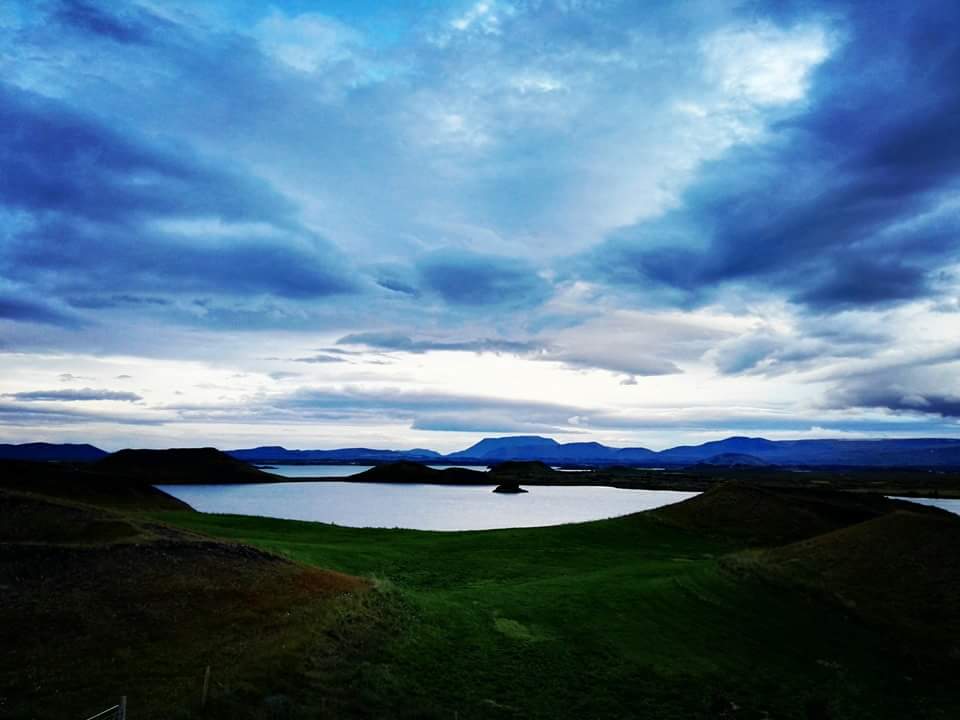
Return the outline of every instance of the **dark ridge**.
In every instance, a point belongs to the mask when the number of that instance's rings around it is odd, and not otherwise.
[[[39,443],[15,444],[0,444],[0,459],[7,460],[74,462],[92,462],[107,456],[107,452],[89,444],[57,444],[38,442]]]
[[[653,514],[669,523],[696,531],[739,538],[763,545],[774,545],[797,541],[866,521],[903,509],[915,509],[920,513],[940,514],[944,511],[879,496],[824,490],[761,487],[743,482],[729,481],[716,486],[696,497],[656,510]]]
[[[192,510],[189,505],[153,487],[148,479],[127,477],[98,471],[95,464],[42,463],[27,461],[0,461],[0,488],[49,497],[116,508],[157,511],[180,510]]]
[[[490,473],[498,478],[504,476],[508,476],[512,478],[531,479],[539,479],[552,478],[561,474],[544,463],[539,461],[506,461],[495,464],[491,468]]]
[[[768,550],[762,556],[765,569],[780,577],[798,581],[827,594],[869,622],[892,631],[903,640],[905,646],[922,655],[927,655],[939,662],[946,659],[960,660],[960,555],[960,518],[945,512],[930,512],[929,508],[911,503],[899,503],[901,511],[889,513],[865,522],[779,548]]]
[[[701,461],[693,467],[703,466],[716,467],[758,467],[770,465],[767,461],[752,455],[741,453],[731,453],[718,454]]]
[[[97,462],[94,467],[101,472],[131,477],[158,484],[195,483],[208,483],[212,484],[274,482],[277,478],[213,448],[180,448],[163,450],[121,450]]]
[[[358,482],[401,483],[446,484],[472,485],[483,484],[489,484],[493,481],[484,472],[462,468],[454,468],[434,469],[420,463],[405,461],[381,464],[363,472],[343,479]]]

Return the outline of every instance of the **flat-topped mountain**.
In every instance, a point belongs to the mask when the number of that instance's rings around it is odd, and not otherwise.
[[[516,436],[500,438],[487,438],[464,450],[447,455],[446,459],[452,460],[465,459],[493,462],[507,460],[534,460],[546,462],[619,462],[650,459],[656,457],[656,453],[645,448],[612,448],[596,442],[582,442],[561,444],[552,439],[538,436]]]
[[[38,442],[37,443],[15,444],[0,444],[0,459],[5,460],[49,461],[70,462],[90,462],[98,460],[108,455],[106,451],[89,444],[58,444]]]

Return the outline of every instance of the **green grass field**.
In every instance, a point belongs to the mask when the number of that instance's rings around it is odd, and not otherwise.
[[[376,579],[380,589],[379,636],[356,657],[353,706],[377,718],[910,718],[955,718],[960,711],[958,699],[901,658],[882,629],[861,624],[837,604],[743,571],[735,572],[722,556],[740,549],[733,541],[713,539],[665,524],[650,514],[578,525],[501,531],[450,533],[345,528],[322,524],[170,511],[153,517],[181,528],[251,544],[312,565]]]

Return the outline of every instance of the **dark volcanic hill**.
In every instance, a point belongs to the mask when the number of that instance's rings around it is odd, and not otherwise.
[[[0,444],[0,459],[7,460],[48,461],[73,462],[92,462],[107,456],[107,452],[89,444],[55,444],[38,442],[17,445],[9,444]]]
[[[483,472],[462,468],[453,468],[435,469],[419,463],[402,461],[401,462],[387,463],[376,466],[356,475],[341,480],[364,482],[399,483],[449,484],[489,484],[492,480]]]
[[[762,558],[768,570],[792,582],[801,582],[839,601],[878,628],[892,631],[904,641],[905,646],[918,654],[931,657],[938,665],[949,658],[956,662],[960,657],[960,605],[956,602],[960,588],[960,519],[947,513],[919,512],[919,505],[908,504],[903,511],[885,514],[874,519],[766,552]]]
[[[836,491],[763,487],[738,481],[729,481],[716,486],[698,496],[654,511],[655,515],[668,523],[696,531],[739,538],[762,545],[773,545],[796,541],[830,532],[906,509],[920,514],[941,516],[945,512],[938,509],[879,496]]]
[[[116,452],[97,462],[94,467],[100,472],[137,478],[153,483],[173,484],[178,483],[251,483],[276,481],[276,477],[263,472],[214,448],[177,448],[179,449],[151,450],[127,449]]]

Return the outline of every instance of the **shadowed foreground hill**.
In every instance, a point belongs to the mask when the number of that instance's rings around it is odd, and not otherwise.
[[[93,463],[74,464],[62,463],[43,463],[24,461],[0,461],[0,488],[118,509],[153,510],[190,510],[189,505],[153,487],[147,477],[132,477],[99,471]]]
[[[95,469],[101,472],[137,478],[141,477],[152,483],[163,484],[188,483],[207,483],[211,484],[273,482],[278,478],[217,450],[209,448],[178,448],[162,450],[149,450],[129,449],[118,451],[95,463]]]
[[[310,668],[323,668],[326,680],[336,686],[312,688],[333,701],[350,687],[349,645],[365,634],[343,624],[351,613],[362,613],[369,584],[357,578],[306,566],[246,545],[209,539],[148,520],[142,515],[0,488],[0,716],[7,718],[85,718],[116,702],[121,695],[128,695],[132,718],[179,718],[197,707],[204,668],[211,664],[214,684],[207,716],[244,718],[269,715],[264,698],[289,692]],[[295,688],[301,702],[317,696]]]
[[[960,518],[946,513],[916,512],[911,510],[892,513],[830,533],[764,552],[760,557],[771,571],[824,592],[872,623],[890,628],[915,651],[925,658],[960,658]]]
[[[832,491],[762,487],[737,481],[731,481],[720,484],[693,498],[655,511],[656,516],[673,525],[714,535],[734,537],[759,545],[774,545],[800,540],[869,520],[903,509],[910,509],[915,512],[939,515],[944,511],[881,496]]]

